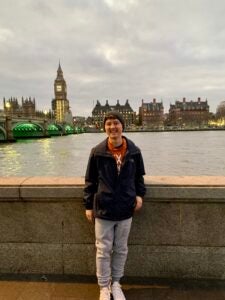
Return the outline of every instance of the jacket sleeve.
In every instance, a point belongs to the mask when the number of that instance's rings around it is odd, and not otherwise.
[[[98,185],[98,179],[96,163],[94,153],[94,149],[92,149],[92,150],[89,157],[87,168],[85,176],[84,199],[83,197],[83,199],[84,205],[86,209],[93,209],[94,196],[97,191]]]
[[[146,189],[144,181],[145,170],[144,165],[143,158],[141,152],[137,155],[136,162],[136,170],[135,181],[136,195],[139,196],[144,197],[145,193],[146,193]]]

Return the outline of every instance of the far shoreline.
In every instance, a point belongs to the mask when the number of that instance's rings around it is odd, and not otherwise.
[[[225,129],[225,128],[176,128],[170,129],[166,128],[168,129],[125,129],[124,132],[136,132],[140,133],[145,132],[173,132],[190,131],[224,131]],[[104,131],[103,130],[95,129],[91,128],[91,130],[88,130],[87,127],[85,133],[104,133]]]

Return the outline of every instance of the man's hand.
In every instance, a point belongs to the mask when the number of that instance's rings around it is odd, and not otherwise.
[[[143,201],[141,197],[140,196],[136,196],[136,205],[134,210],[135,212],[140,210],[142,207]]]
[[[88,221],[92,223],[93,221],[94,223],[94,219],[93,210],[86,210],[85,213],[86,213],[86,217],[88,220]]]

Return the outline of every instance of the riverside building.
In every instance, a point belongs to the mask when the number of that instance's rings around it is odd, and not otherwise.
[[[216,118],[219,119],[225,119],[225,101],[222,101],[218,106],[216,112]]]
[[[4,113],[11,116],[24,117],[35,117],[36,115],[36,111],[35,98],[31,99],[31,97],[24,99],[22,96],[21,103],[23,104],[19,104],[18,99],[14,97],[12,97],[7,100],[4,97],[3,100],[3,105]]]
[[[217,107],[216,113],[215,116],[213,116],[209,123],[210,126],[216,128],[214,127],[219,128],[223,128],[221,127],[225,128],[225,101],[222,101]]]
[[[142,127],[152,129],[157,128],[161,128],[163,127],[164,119],[164,110],[163,103],[161,102],[157,102],[155,98],[154,98],[152,102],[144,102],[143,98],[141,107],[139,107],[139,123]]]
[[[166,118],[165,124],[168,126],[173,126],[189,128],[206,126],[208,123],[210,117],[209,106],[207,100],[201,102],[201,98],[198,98],[197,101],[186,101],[186,98],[183,98],[183,101],[176,101],[175,104],[170,104],[170,107],[167,119]]]
[[[101,105],[100,101],[98,99],[97,102],[92,112],[92,122],[96,127],[97,128],[103,128],[104,115],[111,111],[115,111],[119,112],[123,116],[125,124],[125,128],[127,128],[135,124],[136,118],[136,112],[134,112],[129,103],[129,100],[126,100],[125,104],[121,105],[118,99],[116,105],[110,105],[106,99],[106,105]]]

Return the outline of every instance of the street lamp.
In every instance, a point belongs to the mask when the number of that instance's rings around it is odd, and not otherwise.
[[[12,115],[12,112],[10,108],[11,108],[11,104],[8,100],[8,103],[7,101],[5,105],[6,111],[6,117],[5,115],[6,121],[5,127],[6,129],[6,140],[11,141],[15,141],[14,136],[13,138],[12,123],[12,118],[9,114],[10,111]]]
[[[45,118],[46,120],[47,114],[48,113],[47,110],[44,111]]]
[[[10,108],[11,106],[10,102],[6,102],[5,106],[6,108],[6,115],[9,115]]]

